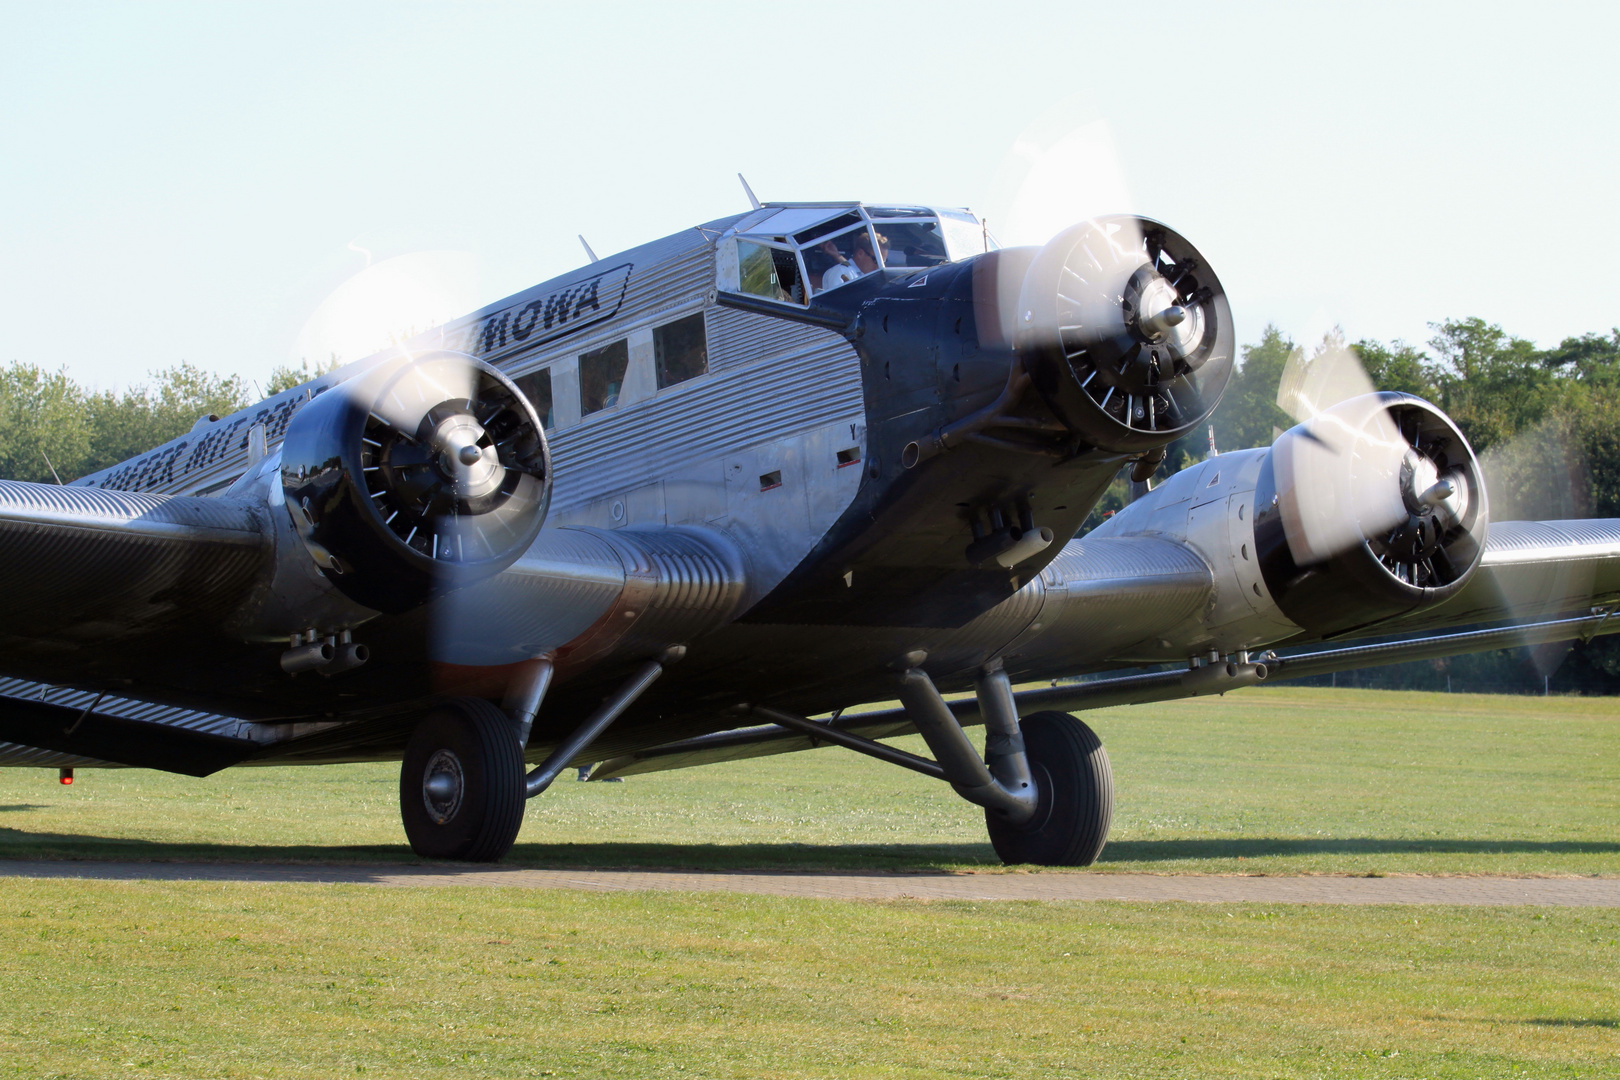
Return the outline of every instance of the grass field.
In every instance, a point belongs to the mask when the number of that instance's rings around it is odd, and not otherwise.
[[[1112,839],[1096,870],[1248,872],[1620,874],[1620,700],[1270,688],[1214,698],[1086,713],[1110,749],[1118,801]],[[621,785],[563,782],[532,804],[512,862],[544,865],[993,868],[980,813],[938,782],[835,748],[629,779]],[[45,770],[0,770],[0,856],[324,860],[409,860],[398,820],[396,766],[366,765],[296,769],[240,769],[199,780],[136,770],[80,771],[76,785],[61,788]]]
[[[1620,911],[1595,910],[828,902],[728,896],[592,894],[504,889],[0,881],[0,1076],[57,1077],[889,1077],[1591,1077],[1620,1075]]]
[[[1269,905],[849,902],[718,895],[576,893],[539,890],[0,879],[0,1077],[1111,1077],[1620,1077],[1620,910]],[[1087,715],[1110,745],[1120,795],[1114,841],[1095,870],[1620,874],[1620,702],[1286,689]],[[937,783],[835,749],[605,784],[562,783],[533,805],[514,861],[563,865],[988,867],[979,816]],[[240,770],[200,782],[135,771],[85,772],[71,789],[40,772],[0,771],[0,856],[251,859],[404,859],[392,767]]]

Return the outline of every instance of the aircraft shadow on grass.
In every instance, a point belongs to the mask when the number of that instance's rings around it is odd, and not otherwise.
[[[1152,862],[1195,859],[1254,858],[1273,856],[1400,854],[1620,854],[1620,842],[1592,841],[1544,841],[1513,839],[1484,840],[1439,838],[1413,839],[1385,838],[1281,838],[1255,837],[1251,838],[1132,841],[1110,841],[1101,855],[1100,862]]]
[[[1000,865],[988,843],[947,843],[928,845],[701,844],[643,843],[531,843],[517,843],[499,866],[508,867],[727,869],[745,868],[879,870],[926,869],[965,864]],[[46,833],[0,827],[0,859],[41,859],[234,862],[421,863],[405,843],[365,845],[277,845],[158,841],[79,834]]]
[[[743,868],[873,870],[922,870],[965,865],[1000,865],[988,843],[893,844],[884,845],[610,843],[523,843],[517,844],[501,865],[509,867],[732,869]],[[1620,853],[1620,842],[1443,839],[1321,838],[1261,838],[1121,841],[1109,843],[1099,861],[1105,865],[1320,855],[1463,854],[1535,854],[1590,855]],[[82,859],[227,862],[416,863],[417,859],[405,844],[339,845],[279,845],[176,842],[0,829],[0,859]]]

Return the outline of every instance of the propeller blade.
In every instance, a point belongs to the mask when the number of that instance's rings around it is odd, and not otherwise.
[[[1563,425],[1549,419],[1495,445],[1481,455],[1481,465],[1491,504],[1492,518],[1498,521],[1567,521],[1591,516],[1591,508],[1579,488],[1590,474],[1590,462]],[[1590,564],[1570,561],[1537,575],[1502,575],[1493,577],[1498,605],[1518,622],[1589,607],[1596,583]],[[1531,645],[1528,660],[1538,676],[1550,676],[1560,667],[1570,651],[1572,642]]]
[[[1003,245],[1041,245],[1074,223],[1103,215],[1125,213],[1136,209],[1112,130],[1081,94],[1059,101],[1030,122],[1016,137],[998,165],[985,210],[992,231]]]
[[[1300,567],[1323,562],[1370,539],[1381,537],[1407,521],[1411,513],[1402,496],[1402,470],[1413,466],[1416,455],[1387,412],[1357,355],[1332,333],[1310,357],[1298,349],[1289,358],[1280,381],[1277,404],[1300,424],[1278,439],[1279,446],[1288,440],[1287,452],[1278,455],[1278,488],[1294,491],[1296,513],[1285,516],[1285,529],[1293,557]]]
[[[417,433],[417,426],[432,408],[446,402],[475,400],[478,395],[480,375],[476,366],[467,359],[452,355],[445,355],[426,362],[412,365],[410,378],[390,378],[398,365],[383,364],[374,375],[380,382],[371,411],[396,431],[414,437]]]
[[[1295,349],[1286,363],[1278,385],[1277,405],[1298,422],[1306,422],[1348,400],[1374,393],[1376,389],[1356,353],[1345,345],[1340,337],[1331,333],[1308,359],[1303,349]]]

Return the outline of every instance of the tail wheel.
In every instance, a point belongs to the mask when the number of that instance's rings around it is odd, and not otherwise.
[[[420,720],[407,748],[401,770],[400,795],[403,824],[413,851],[424,857],[479,862],[497,862],[507,853],[518,835],[526,803],[524,764],[513,723],[499,708],[482,699],[460,698],[440,704]]]
[[[1087,866],[1098,858],[1107,840],[1113,809],[1113,786],[1110,762],[1099,737],[1085,723],[1063,712],[1039,712],[1023,719],[1020,724],[1039,799],[1034,818],[1018,827],[987,811],[986,819],[992,847],[1004,863],[1058,866]]]

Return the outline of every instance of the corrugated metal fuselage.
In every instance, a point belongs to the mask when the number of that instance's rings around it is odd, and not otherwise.
[[[1039,627],[1047,590],[1039,571],[1062,546],[1013,570],[967,564],[972,515],[1018,504],[1061,537],[1071,535],[1120,464],[1118,455],[1081,455],[1066,461],[972,445],[908,471],[899,461],[905,444],[995,397],[1006,381],[1010,352],[978,346],[972,313],[972,261],[913,275],[879,274],[841,290],[867,324],[849,336],[794,320],[727,308],[715,301],[715,246],[730,218],[660,240],[557,278],[467,317],[414,344],[470,351],[528,385],[544,370],[552,396],[551,440],[556,470],[551,516],[530,556],[482,586],[406,615],[379,617],[356,630],[374,660],[338,681],[286,679],[274,666],[281,645],[205,641],[157,672],[144,645],[141,671],[116,671],[119,645],[101,647],[102,671],[135,696],[257,718],[361,715],[398,708],[430,694],[460,691],[497,695],[508,667],[544,648],[561,655],[561,676],[533,737],[536,748],[573,724],[629,666],[672,641],[690,645],[689,654],[622,723],[613,740],[630,743],[726,726],[725,709],[763,700],[808,713],[885,695],[890,664],[908,650],[928,651],[928,666],[947,688]],[[85,486],[182,495],[219,494],[249,468],[256,424],[271,454],[306,390],[278,396],[81,483]],[[698,313],[704,318],[707,372],[660,387],[657,330]],[[622,341],[626,362],[611,404],[587,413],[581,402],[582,363]],[[1207,571],[1188,565],[1177,571],[1176,610],[1200,605]],[[323,745],[300,745],[310,760],[367,755],[334,733]],[[376,735],[371,749],[386,755],[403,736]],[[68,670],[14,673],[72,683]],[[1072,656],[1061,663],[1064,674],[1085,665]]]

